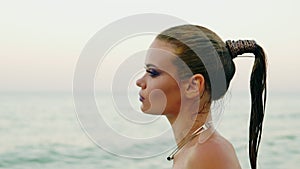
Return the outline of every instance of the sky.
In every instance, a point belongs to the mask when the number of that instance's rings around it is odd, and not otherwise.
[[[6,1],[2,0],[0,4],[0,88],[0,92],[45,91],[61,91],[72,92],[73,76],[77,61],[85,45],[97,32],[107,25],[126,16],[145,13],[155,13],[166,14],[180,18],[190,23],[204,26],[216,32],[223,40],[232,39],[255,39],[264,49],[268,57],[268,83],[269,91],[286,91],[291,92],[300,91],[300,78],[298,74],[300,70],[298,48],[300,37],[300,13],[299,9],[300,1],[295,0],[275,1],[268,0],[262,1],[256,0],[248,1],[242,0],[214,1],[203,0],[194,1],[154,0],[148,1],[134,0],[118,1],[114,0],[90,1],[60,0],[42,1],[34,0],[20,1],[14,0]],[[232,84],[235,89],[246,90],[253,59],[236,59],[237,71]],[[123,48],[146,48],[151,40],[147,40],[140,44],[135,43],[127,46],[123,44]],[[135,42],[133,37],[131,42]],[[109,74],[106,76],[114,76]]]

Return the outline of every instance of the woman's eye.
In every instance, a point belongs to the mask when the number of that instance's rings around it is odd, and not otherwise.
[[[146,72],[150,74],[149,75],[152,77],[155,77],[159,75],[159,72],[153,69],[146,69]]]

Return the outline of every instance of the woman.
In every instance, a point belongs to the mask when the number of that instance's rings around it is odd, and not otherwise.
[[[253,41],[248,40],[240,41],[227,41],[224,43],[215,33],[208,29],[200,26],[190,25],[182,25],[167,29],[158,35],[153,42],[146,56],[145,65],[146,72],[143,77],[137,80],[136,84],[141,88],[140,92],[141,110],[146,113],[151,114],[162,114],[166,116],[172,126],[177,145],[177,149],[168,157],[168,160],[173,160],[173,169],[237,169],[241,168],[232,145],[214,129],[212,123],[211,108],[211,104],[224,96],[235,73],[234,58],[244,53],[254,53],[255,59],[250,81],[251,95],[251,113],[249,141],[249,156],[252,169],[256,169],[258,147],[260,143],[266,95],[266,66],[265,55],[262,48]]]

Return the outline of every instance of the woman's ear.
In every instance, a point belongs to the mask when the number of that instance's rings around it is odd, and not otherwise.
[[[205,89],[205,80],[203,76],[204,75],[198,74],[197,74],[193,75],[193,76],[189,78],[188,83],[186,85],[185,93],[188,99],[189,98],[196,98],[194,97],[200,98],[200,97],[203,93]]]

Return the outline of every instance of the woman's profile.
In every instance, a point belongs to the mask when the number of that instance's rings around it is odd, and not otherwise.
[[[140,87],[140,101],[142,102],[141,109],[144,113],[150,114],[165,115],[172,126],[177,145],[177,149],[173,151],[168,158],[168,160],[173,160],[173,169],[237,169],[241,168],[233,146],[220,134],[216,130],[212,122],[211,111],[211,106],[213,102],[222,98],[226,93],[232,79],[235,73],[235,67],[233,59],[244,53],[253,53],[255,60],[250,79],[251,103],[251,110],[249,132],[249,154],[251,169],[257,169],[257,154],[261,138],[265,104],[266,98],[266,59],[263,50],[255,41],[251,40],[228,41],[224,42],[219,36],[212,31],[202,26],[190,25],[180,25],[168,29],[158,34],[150,47],[146,57],[145,64],[146,73],[135,83]]]

